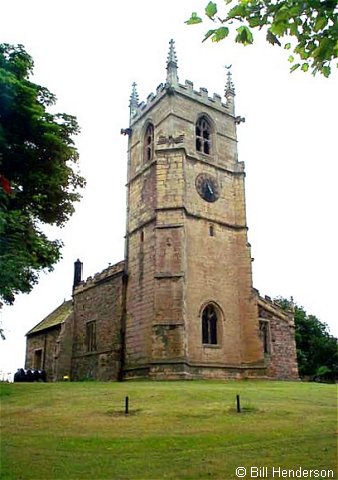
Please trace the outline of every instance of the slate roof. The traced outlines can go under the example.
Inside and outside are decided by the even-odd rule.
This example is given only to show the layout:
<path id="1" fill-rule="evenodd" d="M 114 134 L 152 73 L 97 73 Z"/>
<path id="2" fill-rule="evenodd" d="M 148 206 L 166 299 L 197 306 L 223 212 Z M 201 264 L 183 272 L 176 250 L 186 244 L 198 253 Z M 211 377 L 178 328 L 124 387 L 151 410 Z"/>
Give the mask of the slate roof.
<path id="1" fill-rule="evenodd" d="M 72 312 L 73 311 L 72 300 L 67 300 L 69 301 L 65 301 L 39 323 L 29 331 L 26 335 L 27 336 L 37 333 L 39 333 L 43 331 L 51 328 L 61 324 L 65 321 Z"/>

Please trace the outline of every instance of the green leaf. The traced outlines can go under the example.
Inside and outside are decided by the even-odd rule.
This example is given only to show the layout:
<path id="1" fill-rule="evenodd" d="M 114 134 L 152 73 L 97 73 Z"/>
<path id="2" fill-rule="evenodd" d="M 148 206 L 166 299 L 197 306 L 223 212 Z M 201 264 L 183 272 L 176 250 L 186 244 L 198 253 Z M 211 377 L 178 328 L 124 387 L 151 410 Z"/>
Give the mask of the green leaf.
<path id="1" fill-rule="evenodd" d="M 227 19 L 242 18 L 246 16 L 246 6 L 242 3 L 243 4 L 238 4 L 234 7 L 228 12 Z"/>
<path id="2" fill-rule="evenodd" d="M 338 38 L 335 44 L 332 49 L 333 53 L 333 54 L 336 58 L 338 55 Z M 337 65 L 338 67 L 338 64 Z"/>
<path id="3" fill-rule="evenodd" d="M 286 20 L 290 18 L 289 10 L 287 6 L 286 7 L 285 2 L 280 2 L 281 6 L 282 5 L 276 13 L 275 16 L 276 21 Z"/>
<path id="4" fill-rule="evenodd" d="M 309 68 L 309 64 L 307 63 L 303 63 L 301 67 L 301 70 L 305 72 L 307 72 Z"/>
<path id="5" fill-rule="evenodd" d="M 229 33 L 229 29 L 226 27 L 221 27 L 216 30 L 215 31 L 213 36 L 212 39 L 213 42 L 218 42 L 222 40 L 227 37 Z"/>
<path id="6" fill-rule="evenodd" d="M 184 22 L 188 25 L 190 25 L 202 23 L 202 19 L 199 17 L 198 17 L 196 12 L 193 12 L 191 15 L 190 19 Z"/>
<path id="7" fill-rule="evenodd" d="M 290 70 L 290 72 L 292 72 L 296 70 L 296 69 L 300 67 L 300 66 L 299 62 L 298 64 L 293 65 Z"/>
<path id="8" fill-rule="evenodd" d="M 301 9 L 300 5 L 295 5 L 290 9 L 289 10 L 289 18 L 291 18 L 295 16 L 299 16 Z"/>
<path id="9" fill-rule="evenodd" d="M 331 40 L 327 37 L 323 36 L 320 41 L 318 47 L 312 51 L 312 56 L 315 60 L 316 61 L 320 61 L 327 60 L 330 58 L 333 46 L 334 46 Z"/>
<path id="10" fill-rule="evenodd" d="M 292 55 L 291 54 L 288 58 L 288 60 L 290 63 L 294 62 L 294 56 Z"/>
<path id="11" fill-rule="evenodd" d="M 216 15 L 217 11 L 217 5 L 211 1 L 210 1 L 206 7 L 205 9 L 205 13 L 211 20 Z"/>
<path id="12" fill-rule="evenodd" d="M 241 43 L 244 45 L 252 44 L 253 42 L 253 36 L 250 29 L 246 26 L 242 26 L 236 29 L 236 30 L 238 33 L 235 39 L 235 40 L 237 43 Z"/>
<path id="13" fill-rule="evenodd" d="M 270 29 L 270 31 L 274 34 L 278 36 L 283 36 L 286 32 L 289 27 L 289 24 L 283 20 L 284 21 L 277 21 L 272 23 Z"/>
<path id="14" fill-rule="evenodd" d="M 214 29 L 210 30 L 205 34 L 204 40 L 203 38 L 202 42 L 203 42 L 207 40 L 210 36 L 214 34 L 216 30 Z"/>
<path id="15" fill-rule="evenodd" d="M 252 28 L 254 28 L 261 25 L 262 23 L 262 21 L 260 17 L 259 16 L 255 16 L 248 19 L 249 26 Z"/>
<path id="16" fill-rule="evenodd" d="M 314 31 L 317 32 L 320 30 L 321 30 L 327 25 L 328 21 L 328 20 L 326 17 L 322 16 L 318 16 L 316 19 L 314 27 Z"/>
<path id="17" fill-rule="evenodd" d="M 273 45 L 278 44 L 276 45 L 281 46 L 281 44 L 277 37 L 269 30 L 268 29 L 266 37 L 267 41 Z"/>
<path id="18" fill-rule="evenodd" d="M 289 23 L 289 29 L 290 35 L 298 36 L 298 27 L 297 23 Z"/>
<path id="19" fill-rule="evenodd" d="M 305 50 L 305 46 L 301 44 L 298 44 L 294 50 L 295 53 L 299 54 L 300 58 L 303 60 L 305 60 L 309 58 L 310 54 L 309 52 Z"/>
<path id="20" fill-rule="evenodd" d="M 289 50 L 291 47 L 291 43 L 287 43 L 286 45 L 285 43 L 284 49 Z"/>
<path id="21" fill-rule="evenodd" d="M 331 70 L 329 66 L 324 66 L 321 70 L 325 77 L 328 78 L 330 76 Z"/>

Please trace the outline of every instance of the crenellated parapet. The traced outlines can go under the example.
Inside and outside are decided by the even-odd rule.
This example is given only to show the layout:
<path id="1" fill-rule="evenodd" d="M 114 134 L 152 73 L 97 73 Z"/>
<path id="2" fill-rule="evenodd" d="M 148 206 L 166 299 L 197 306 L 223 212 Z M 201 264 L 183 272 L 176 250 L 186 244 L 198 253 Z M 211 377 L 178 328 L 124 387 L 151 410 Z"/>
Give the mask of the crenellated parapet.
<path id="1" fill-rule="evenodd" d="M 282 309 L 279 303 L 273 300 L 268 296 L 262 297 L 258 296 L 257 302 L 259 307 L 269 312 L 273 315 L 281 320 L 288 322 L 289 326 L 294 326 L 294 313 L 290 310 L 286 310 Z"/>
<path id="2" fill-rule="evenodd" d="M 230 71 L 228 71 L 227 81 L 225 89 L 225 98 L 216 93 L 209 97 L 208 90 L 204 87 L 199 88 L 199 90 L 195 90 L 193 83 L 189 80 L 185 80 L 185 84 L 179 83 L 177 73 L 177 59 L 173 41 L 171 39 L 167 63 L 167 74 L 166 83 L 161 83 L 157 88 L 155 93 L 150 93 L 147 98 L 146 102 L 138 103 L 138 97 L 135 82 L 132 87 L 130 125 L 132 125 L 150 110 L 156 103 L 162 99 L 164 95 L 182 95 L 200 103 L 206 106 L 210 106 L 226 113 L 231 116 L 234 116 L 234 100 L 235 92 Z"/>
<path id="3" fill-rule="evenodd" d="M 228 100 L 224 102 L 220 94 L 214 93 L 210 97 L 208 91 L 205 87 L 201 87 L 198 91 L 194 89 L 193 81 L 186 80 L 184 84 L 177 84 L 175 87 L 166 85 L 161 83 L 157 88 L 155 93 L 150 93 L 147 97 L 146 102 L 143 101 L 134 106 L 130 119 L 131 126 L 150 110 L 156 103 L 162 99 L 165 94 L 171 94 L 182 95 L 200 103 L 206 106 L 209 106 L 220 110 L 228 114 L 232 113 L 233 102 Z"/>
<path id="4" fill-rule="evenodd" d="M 125 269 L 125 262 L 124 260 L 112 265 L 108 266 L 108 267 L 100 272 L 96 273 L 94 276 L 90 276 L 85 280 L 78 284 L 74 289 L 74 294 L 80 293 L 90 288 L 96 287 L 97 285 L 110 279 L 114 276 L 123 274 Z"/>

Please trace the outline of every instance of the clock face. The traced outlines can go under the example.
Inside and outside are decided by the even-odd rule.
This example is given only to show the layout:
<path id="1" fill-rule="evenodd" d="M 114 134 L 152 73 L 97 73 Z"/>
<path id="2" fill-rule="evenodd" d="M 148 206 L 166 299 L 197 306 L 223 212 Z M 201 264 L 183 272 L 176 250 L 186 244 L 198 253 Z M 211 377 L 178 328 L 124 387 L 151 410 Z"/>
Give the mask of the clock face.
<path id="1" fill-rule="evenodd" d="M 195 184 L 198 193 L 205 201 L 210 202 L 215 202 L 219 197 L 219 188 L 218 183 L 216 178 L 209 174 L 205 173 L 200 173 L 196 178 Z"/>

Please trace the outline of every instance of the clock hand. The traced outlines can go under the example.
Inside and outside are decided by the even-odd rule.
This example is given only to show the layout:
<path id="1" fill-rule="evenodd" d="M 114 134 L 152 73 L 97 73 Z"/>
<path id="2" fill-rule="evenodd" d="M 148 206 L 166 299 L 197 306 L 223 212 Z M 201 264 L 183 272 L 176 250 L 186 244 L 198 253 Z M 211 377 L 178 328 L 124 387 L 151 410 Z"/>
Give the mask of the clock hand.
<path id="1" fill-rule="evenodd" d="M 214 192 L 211 186 L 209 180 L 207 183 L 207 188 L 210 194 L 213 195 L 214 193 Z"/>

